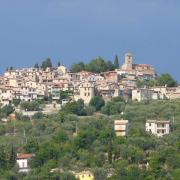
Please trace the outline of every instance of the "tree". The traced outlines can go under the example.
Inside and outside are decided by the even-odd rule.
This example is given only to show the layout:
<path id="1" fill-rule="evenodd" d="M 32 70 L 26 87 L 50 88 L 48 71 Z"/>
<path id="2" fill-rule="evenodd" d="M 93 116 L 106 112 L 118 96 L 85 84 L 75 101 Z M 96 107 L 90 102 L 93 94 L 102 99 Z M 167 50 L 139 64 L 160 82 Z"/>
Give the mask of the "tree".
<path id="1" fill-rule="evenodd" d="M 80 100 L 72 102 L 67 103 L 62 109 L 62 111 L 66 112 L 64 113 L 74 114 L 82 116 L 82 115 L 86 115 L 85 109 L 83 108 L 85 108 L 84 103 L 84 101 L 80 99 Z"/>
<path id="2" fill-rule="evenodd" d="M 112 179 L 117 180 L 115 179 L 119 179 L 120 176 L 122 180 L 128 179 L 127 178 L 127 172 L 128 174 L 127 170 L 128 166 L 128 161 L 126 160 L 123 160 L 115 162 L 115 176 L 114 174 Z"/>
<path id="3" fill-rule="evenodd" d="M 7 146 L 1 145 L 0 148 L 0 169 L 4 169 L 5 171 L 5 169 L 9 170 L 15 166 L 16 158 L 16 152 L 15 148 L 12 144 L 10 145 L 5 145 Z"/>
<path id="4" fill-rule="evenodd" d="M 11 105 L 8 105 L 4 106 L 4 107 L 0 109 L 0 117 L 6 117 L 10 115 L 10 114 L 14 112 L 14 107 Z"/>
<path id="5" fill-rule="evenodd" d="M 95 139 L 96 139 L 96 137 L 92 129 L 91 128 L 84 130 L 80 131 L 78 135 L 75 139 L 74 141 L 76 148 L 81 149 L 86 149 L 90 148 L 90 147 Z"/>
<path id="6" fill-rule="evenodd" d="M 16 151 L 14 146 L 12 144 L 9 151 L 9 159 L 8 163 L 9 169 L 13 167 L 14 167 L 14 166 L 16 162 Z"/>
<path id="7" fill-rule="evenodd" d="M 45 116 L 42 112 L 38 112 L 36 113 L 31 117 L 34 119 L 41 119 L 45 117 Z"/>
<path id="8" fill-rule="evenodd" d="M 61 62 L 59 60 L 57 64 L 59 68 L 60 65 L 61 67 Z"/>
<path id="9" fill-rule="evenodd" d="M 95 108 L 97 112 L 98 111 L 105 105 L 105 102 L 103 98 L 99 96 L 96 96 L 92 98 L 89 104 L 91 106 Z"/>
<path id="10" fill-rule="evenodd" d="M 50 58 L 47 58 L 46 60 L 42 62 L 41 68 L 44 70 L 47 68 L 51 68 L 52 67 L 52 63 Z"/>
<path id="11" fill-rule="evenodd" d="M 97 73 L 104 72 L 108 70 L 108 67 L 104 59 L 100 57 L 99 57 L 95 59 L 94 59 L 88 64 L 85 66 L 88 68 L 86 68 L 88 71 Z"/>
<path id="12" fill-rule="evenodd" d="M 177 86 L 177 81 L 173 79 L 173 78 L 170 74 L 166 73 L 167 74 L 161 74 L 157 79 L 157 83 L 159 86 L 163 86 L 167 85 L 167 87 L 173 87 Z"/>
<path id="13" fill-rule="evenodd" d="M 172 171 L 173 178 L 174 180 L 178 180 L 180 176 L 180 168 L 178 169 L 176 169 Z"/>
<path id="14" fill-rule="evenodd" d="M 119 67 L 119 60 L 117 55 L 115 55 L 114 65 L 117 70 Z"/>
<path id="15" fill-rule="evenodd" d="M 161 163 L 164 163 L 160 161 L 162 160 L 161 159 L 160 156 L 158 152 L 154 152 L 156 153 L 151 154 L 150 160 L 149 165 L 150 163 L 150 168 L 153 173 L 157 175 L 160 171 L 161 169 Z"/>
<path id="16" fill-rule="evenodd" d="M 111 101 L 114 102 L 125 102 L 124 98 L 120 96 L 116 97 L 113 97 Z"/>
<path id="17" fill-rule="evenodd" d="M 36 153 L 39 149 L 39 145 L 36 139 L 34 138 L 29 138 L 27 141 L 27 143 L 25 147 L 26 152 L 29 153 Z"/>
<path id="18" fill-rule="evenodd" d="M 107 61 L 106 63 L 107 69 L 106 71 L 111 71 L 115 70 L 115 66 L 111 61 Z"/>
<path id="19" fill-rule="evenodd" d="M 65 131 L 61 130 L 57 132 L 54 137 L 53 136 L 54 142 L 55 142 L 59 144 L 62 144 L 68 141 L 68 136 Z"/>
<path id="20" fill-rule="evenodd" d="M 75 73 L 85 70 L 85 66 L 84 62 L 80 61 L 79 63 L 74 63 L 71 67 L 71 72 Z"/>
<path id="21" fill-rule="evenodd" d="M 44 143 L 39 146 L 39 150 L 37 151 L 36 152 L 36 156 L 32 159 L 31 164 L 33 168 L 41 167 L 50 160 L 55 160 L 56 162 L 61 152 L 59 149 L 60 149 L 60 145 L 52 142 L 46 142 Z"/>
<path id="22" fill-rule="evenodd" d="M 6 167 L 6 160 L 5 147 L 1 145 L 0 148 L 0 169 L 5 169 Z"/>
<path id="23" fill-rule="evenodd" d="M 63 99 L 69 99 L 69 96 L 70 92 L 68 91 L 64 91 L 60 90 L 60 101 L 61 103 Z"/>
<path id="24" fill-rule="evenodd" d="M 40 106 L 39 108 L 40 104 L 36 101 L 31 101 L 33 102 L 22 102 L 21 104 L 21 108 L 27 111 L 39 111 L 40 110 Z"/>
<path id="25" fill-rule="evenodd" d="M 140 88 L 148 87 L 152 87 L 156 85 L 156 80 L 139 80 L 138 78 L 136 85 L 137 83 L 137 87 Z"/>
<path id="26" fill-rule="evenodd" d="M 101 110 L 103 114 L 110 115 L 118 114 L 122 112 L 123 111 L 125 107 L 125 103 L 123 102 L 116 102 L 111 101 L 107 102 L 107 103 L 104 107 L 103 106 Z"/>
<path id="27" fill-rule="evenodd" d="M 37 62 L 34 66 L 35 69 L 39 69 L 39 66 Z"/>
<path id="28" fill-rule="evenodd" d="M 95 180 L 105 180 L 107 177 L 107 173 L 105 169 L 103 168 L 99 168 L 97 167 L 93 169 L 93 172 Z"/>
<path id="29" fill-rule="evenodd" d="M 96 108 L 93 106 L 86 106 L 85 109 L 86 115 L 89 116 L 90 116 L 94 114 L 95 111 L 96 113 Z"/>
<path id="30" fill-rule="evenodd" d="M 76 180 L 75 176 L 71 173 L 69 172 L 64 172 L 62 173 L 56 173 L 54 174 L 53 172 L 52 177 L 52 179 L 61 180 Z"/>
<path id="31" fill-rule="evenodd" d="M 98 73 L 102 72 L 115 70 L 116 67 L 115 66 L 111 61 L 105 61 L 102 57 L 98 57 L 92 60 L 87 64 L 82 63 L 84 62 L 75 63 L 71 66 L 71 70 L 74 74 L 75 73 L 85 70 L 86 71 L 97 73 Z"/>
<path id="32" fill-rule="evenodd" d="M 20 103 L 22 101 L 20 99 L 14 98 L 12 102 L 14 105 L 15 106 L 17 107 Z"/>

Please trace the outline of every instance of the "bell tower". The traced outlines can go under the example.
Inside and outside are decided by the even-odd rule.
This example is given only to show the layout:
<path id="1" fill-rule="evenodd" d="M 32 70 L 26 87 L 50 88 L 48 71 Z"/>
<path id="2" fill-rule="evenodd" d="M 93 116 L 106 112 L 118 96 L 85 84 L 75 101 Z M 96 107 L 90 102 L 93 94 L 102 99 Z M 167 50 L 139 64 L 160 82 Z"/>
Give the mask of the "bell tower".
<path id="1" fill-rule="evenodd" d="M 123 70 L 132 70 L 133 66 L 133 57 L 131 53 L 126 53 L 125 56 L 125 62 L 123 66 L 122 67 Z"/>

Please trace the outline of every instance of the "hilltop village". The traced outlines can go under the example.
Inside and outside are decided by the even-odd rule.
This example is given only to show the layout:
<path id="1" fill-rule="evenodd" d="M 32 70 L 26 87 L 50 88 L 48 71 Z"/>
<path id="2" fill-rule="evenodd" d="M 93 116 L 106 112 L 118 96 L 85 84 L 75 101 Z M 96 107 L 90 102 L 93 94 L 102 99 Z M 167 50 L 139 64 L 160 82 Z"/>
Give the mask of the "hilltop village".
<path id="1" fill-rule="evenodd" d="M 59 63 L 57 67 L 53 67 L 49 59 L 43 62 L 41 67 L 37 64 L 32 68 L 24 68 L 20 69 L 8 68 L 0 78 L 0 179 L 25 179 L 29 180 L 36 179 L 79 180 L 103 180 L 148 179 L 173 179 L 178 180 L 180 175 L 179 137 L 180 127 L 179 123 L 180 115 L 180 88 L 175 80 L 168 74 L 158 75 L 155 68 L 151 65 L 145 64 L 134 64 L 133 55 L 127 52 L 123 64 L 119 65 L 118 59 L 116 57 L 114 64 L 99 58 L 92 62 L 93 66 L 85 65 L 81 62 L 75 65 L 69 70 L 64 66 Z"/>
<path id="2" fill-rule="evenodd" d="M 22 101 L 30 101 L 38 99 L 42 99 L 45 97 L 51 97 L 54 102 L 61 99 L 61 95 L 60 91 L 65 91 L 69 93 L 69 99 L 63 99 L 63 103 L 67 103 L 69 101 L 76 101 L 81 98 L 87 105 L 94 96 L 100 96 L 106 101 L 110 100 L 111 98 L 121 96 L 127 101 L 130 99 L 140 101 L 144 100 L 159 99 L 174 99 L 180 97 L 180 87 L 168 87 L 164 86 L 158 87 L 159 86 L 147 87 L 138 87 L 137 82 L 142 81 L 153 80 L 157 77 L 155 68 L 151 65 L 143 64 L 134 64 L 132 54 L 128 53 L 125 56 L 124 64 L 117 69 L 113 71 L 104 72 L 96 73 L 85 71 L 74 73 L 70 71 L 64 66 L 60 65 L 56 68 L 48 67 L 45 69 L 39 68 L 9 69 L 5 72 L 3 76 L 0 76 L 0 104 L 5 105 L 11 104 L 13 101 L 13 99 L 19 99 Z"/>

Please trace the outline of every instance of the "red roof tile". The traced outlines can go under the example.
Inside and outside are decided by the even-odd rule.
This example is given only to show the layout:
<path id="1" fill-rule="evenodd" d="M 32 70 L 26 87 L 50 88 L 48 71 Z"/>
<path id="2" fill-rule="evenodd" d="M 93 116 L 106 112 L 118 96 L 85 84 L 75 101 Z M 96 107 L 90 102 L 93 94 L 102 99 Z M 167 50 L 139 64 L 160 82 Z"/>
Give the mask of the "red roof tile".
<path id="1" fill-rule="evenodd" d="M 18 154 L 17 157 L 17 159 L 28 159 L 33 157 L 35 155 L 31 154 Z"/>

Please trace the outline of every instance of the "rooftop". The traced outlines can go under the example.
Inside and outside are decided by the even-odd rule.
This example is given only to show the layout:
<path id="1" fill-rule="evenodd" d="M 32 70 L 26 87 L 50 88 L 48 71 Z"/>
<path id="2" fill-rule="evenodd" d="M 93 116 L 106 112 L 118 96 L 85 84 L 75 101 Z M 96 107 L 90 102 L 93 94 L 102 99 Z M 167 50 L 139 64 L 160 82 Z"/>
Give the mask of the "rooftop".
<path id="1" fill-rule="evenodd" d="M 171 122 L 168 120 L 147 120 L 146 123 L 165 123 L 169 124 Z"/>
<path id="2" fill-rule="evenodd" d="M 35 155 L 31 154 L 17 154 L 17 159 L 29 159 L 33 157 Z"/>
<path id="3" fill-rule="evenodd" d="M 127 124 L 129 121 L 127 120 L 116 120 L 114 121 L 115 125 Z"/>

